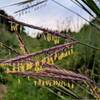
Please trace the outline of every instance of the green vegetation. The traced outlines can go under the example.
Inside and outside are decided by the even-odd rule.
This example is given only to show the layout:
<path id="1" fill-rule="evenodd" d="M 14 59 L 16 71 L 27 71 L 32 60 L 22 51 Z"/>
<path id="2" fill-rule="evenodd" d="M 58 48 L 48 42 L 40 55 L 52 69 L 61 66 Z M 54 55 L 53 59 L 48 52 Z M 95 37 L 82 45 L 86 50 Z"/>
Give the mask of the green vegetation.
<path id="1" fill-rule="evenodd" d="M 33 81 L 33 79 L 28 80 L 27 78 L 20 78 L 21 81 L 19 85 L 18 82 L 18 77 L 13 76 L 9 75 L 0 74 L 0 82 L 6 86 L 7 88 L 7 92 L 4 96 L 4 100 L 52 100 L 61 100 L 61 98 L 60 98 L 54 94 L 44 87 L 34 86 Z M 96 51 L 98 50 L 92 49 L 91 48 L 78 44 L 74 49 L 75 52 L 74 55 L 69 56 L 60 61 L 57 61 L 56 64 L 63 68 L 72 70 L 79 73 L 83 74 L 94 80 L 99 84 L 100 82 L 100 60 L 99 62 L 100 56 L 100 50 Z M 83 25 L 85 26 L 81 28 L 80 32 L 76 33 L 72 33 L 73 37 L 74 37 L 82 42 L 90 44 L 100 48 L 100 41 L 99 36 L 100 38 L 100 32 L 93 27 L 89 25 Z M 55 44 L 51 43 L 47 42 L 48 41 L 43 40 L 43 38 L 38 39 L 27 36 L 25 32 L 21 32 L 20 34 L 23 39 L 25 43 L 26 49 L 27 47 L 30 52 L 33 52 L 41 50 L 45 48 L 51 47 Z M 20 51 L 16 37 L 15 33 L 9 32 L 9 29 L 8 31 L 2 23 L 0 26 L 0 42 L 2 42 L 11 47 L 15 49 L 19 52 Z M 83 85 L 77 85 L 76 83 L 75 88 L 73 91 L 79 96 L 85 99 L 94 99 L 94 98 L 88 91 L 87 87 Z M 5 59 L 13 57 L 14 57 L 17 55 L 13 52 L 4 47 L 0 47 L 0 59 Z M 60 94 L 62 95 L 67 99 L 65 100 L 70 100 L 74 99 L 72 96 L 68 94 L 69 95 Z M 91 22 L 94 22 L 100 26 L 100 24 L 94 20 Z M 51 89 L 55 90 L 58 94 L 59 91 L 58 91 L 53 88 Z M 1 73 L 3 71 L 1 70 L 0 70 Z M 68 34 L 67 32 L 66 34 Z M 5 81 L 2 81 L 3 80 Z"/>

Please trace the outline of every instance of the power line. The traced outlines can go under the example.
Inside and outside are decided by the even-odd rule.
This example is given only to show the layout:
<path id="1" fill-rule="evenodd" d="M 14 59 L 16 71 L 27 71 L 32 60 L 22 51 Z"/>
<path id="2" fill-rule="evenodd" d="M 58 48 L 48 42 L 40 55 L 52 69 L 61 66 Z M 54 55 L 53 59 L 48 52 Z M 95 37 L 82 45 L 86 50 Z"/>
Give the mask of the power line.
<path id="1" fill-rule="evenodd" d="M 71 0 L 71 2 L 72 2 L 79 7 L 88 13 L 89 15 L 95 19 L 100 22 L 100 20 L 96 19 L 96 17 L 83 5 L 78 0 L 75 0 L 75 1 Z M 75 2 L 75 1 L 77 1 Z M 77 2 L 77 3 L 76 3 Z M 78 4 L 79 3 L 79 4 Z"/>
<path id="2" fill-rule="evenodd" d="M 100 30 L 100 28 L 96 25 L 85 18 L 76 12 L 67 7 L 60 3 L 54 0 L 52 0 L 53 2 L 60 6 L 73 13 L 83 19 L 87 22 L 91 24 L 89 25 L 91 25 L 97 29 L 99 32 Z"/>
<path id="3" fill-rule="evenodd" d="M 93 26 L 100 31 L 100 29 L 99 28 L 95 26 L 95 24 L 90 22 L 86 19 L 76 12 L 75 12 L 72 10 L 66 7 L 60 3 L 54 0 L 52 0 L 52 1 L 60 6 L 62 6 L 64 8 L 77 15 L 89 23 Z M 96 47 L 82 42 L 78 40 L 80 44 L 87 46 L 94 49 L 100 50 L 100 48 L 96 48 Z M 76 40 L 76 39 L 75 38 L 75 40 Z"/>
<path id="4" fill-rule="evenodd" d="M 75 0 L 75 1 L 71 0 L 70 1 L 72 2 L 80 8 L 87 12 L 90 15 L 94 18 L 95 18 L 94 15 L 83 5 L 78 0 Z M 75 2 L 75 1 L 77 1 Z M 76 3 L 77 2 L 77 3 Z M 78 3 L 79 3 L 79 4 Z"/>

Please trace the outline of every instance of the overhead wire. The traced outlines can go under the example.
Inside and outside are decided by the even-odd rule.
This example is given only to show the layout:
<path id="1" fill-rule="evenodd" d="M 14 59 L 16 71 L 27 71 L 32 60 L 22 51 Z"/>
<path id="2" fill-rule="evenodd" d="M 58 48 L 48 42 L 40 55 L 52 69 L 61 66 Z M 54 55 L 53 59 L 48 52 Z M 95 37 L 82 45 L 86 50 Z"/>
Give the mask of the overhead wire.
<path id="1" fill-rule="evenodd" d="M 94 18 L 95 18 L 93 14 L 83 5 L 77 0 L 73 1 L 75 0 L 69 0 L 72 2 L 80 8 L 84 10 L 85 11 Z M 75 3 L 75 1 L 76 1 L 76 2 Z M 78 5 L 78 3 L 79 3 L 79 4 Z"/>
<path id="2" fill-rule="evenodd" d="M 100 30 L 100 28 L 92 22 L 91 22 L 82 16 L 78 13 L 67 7 L 60 3 L 55 0 L 52 0 L 53 2 L 60 6 L 73 13 L 83 19 L 87 22 L 91 24 L 89 25 L 91 25 L 97 29 L 99 32 Z"/>
<path id="3" fill-rule="evenodd" d="M 81 15 L 74 11 L 66 7 L 62 4 L 54 0 L 52 0 L 52 1 L 61 6 L 73 13 L 77 15 L 89 23 L 95 27 L 100 31 L 100 28 L 96 25 L 95 24 L 90 22 L 85 18 L 81 16 Z M 75 0 L 79 3 L 78 5 L 75 1 L 71 0 L 72 2 L 81 8 L 86 10 L 86 12 L 92 16 L 94 18 L 95 18 L 93 14 L 87 9 L 86 9 L 84 5 L 83 5 L 79 2 L 77 1 L 79 0 Z M 44 0 L 44 1 L 39 2 L 31 6 L 25 8 L 17 11 L 13 13 L 19 13 L 17 12 L 23 11 L 30 8 L 38 5 L 47 1 L 48 0 Z M 26 2 L 25 0 L 24 2 L 20 2 L 12 4 L 6 6 L 0 7 L 1 8 L 9 7 L 12 6 L 20 4 L 20 5 L 25 2 Z M 31 2 L 34 1 L 36 0 L 31 0 Z M 96 20 L 100 21 L 97 19 L 96 19 Z M 80 5 L 79 6 L 79 4 L 80 4 Z"/>
<path id="4" fill-rule="evenodd" d="M 81 3 L 77 0 L 73 1 L 75 0 L 71 0 L 71 2 L 72 2 L 80 8 L 84 10 L 86 12 L 93 18 L 100 22 L 100 20 L 97 19 L 84 5 L 81 4 L 83 3 Z M 75 3 L 75 1 L 76 1 L 76 2 Z M 78 5 L 78 3 L 79 3 L 79 4 Z"/>
<path id="5" fill-rule="evenodd" d="M 92 48 L 94 48 L 93 46 L 91 46 Z M 83 43 L 80 43 L 84 45 Z M 90 47 L 89 45 L 87 45 L 88 46 Z M 86 44 L 85 45 L 86 45 Z M 96 48 L 95 48 L 96 49 Z"/>
<path id="6" fill-rule="evenodd" d="M 51 0 L 54 2 L 60 6 L 61 6 L 66 9 L 75 14 L 83 19 L 87 22 L 91 24 L 93 26 L 100 31 L 100 28 L 95 24 L 91 22 L 76 12 L 67 7 L 60 3 L 55 0 Z M 17 12 L 23 11 L 30 8 L 38 5 L 47 1 L 48 0 L 43 0 L 45 1 L 42 1 L 31 6 L 25 8 L 17 11 L 13 13 L 19 13 Z M 89 14 L 94 18 L 96 18 L 92 15 L 94 14 L 90 14 L 92 13 L 88 10 L 79 2 L 80 4 L 79 6 L 75 1 L 71 0 L 72 2 L 81 8 L 86 10 L 87 13 L 88 11 L 88 15 Z M 21 3 L 16 3 L 6 6 L 5 7 L 13 6 Z M 33 1 L 34 1 L 35 0 L 33 0 Z M 76 1 L 77 1 L 78 0 L 76 0 Z M 97 20 L 98 20 L 98 19 L 97 18 Z"/>
<path id="7" fill-rule="evenodd" d="M 28 9 L 34 7 L 43 3 L 47 1 L 48 0 L 44 0 L 42 1 L 37 3 L 27 7 L 22 9 L 15 12 L 13 13 L 17 13 Z"/>

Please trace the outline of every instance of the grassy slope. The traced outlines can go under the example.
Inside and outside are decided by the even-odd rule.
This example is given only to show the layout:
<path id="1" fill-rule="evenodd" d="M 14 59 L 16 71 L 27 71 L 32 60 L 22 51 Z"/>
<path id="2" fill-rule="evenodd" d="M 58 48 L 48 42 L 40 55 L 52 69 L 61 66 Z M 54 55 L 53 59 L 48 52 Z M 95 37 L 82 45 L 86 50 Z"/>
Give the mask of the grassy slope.
<path id="1" fill-rule="evenodd" d="M 21 83 L 19 84 L 18 85 L 17 77 L 13 78 L 12 76 L 9 76 L 9 81 L 6 85 L 8 88 L 8 92 L 5 96 L 4 100 L 51 100 L 49 99 L 56 100 L 61 100 L 53 94 L 46 90 L 46 89 L 38 87 L 35 87 L 32 80 L 30 81 L 29 81 L 26 79 L 21 79 Z M 87 47 L 86 47 L 79 45 L 75 47 L 75 54 L 70 56 L 71 57 L 66 57 L 66 58 L 60 61 L 57 61 L 56 64 L 67 69 L 69 69 L 83 73 L 85 73 L 84 69 L 85 70 L 86 69 L 85 66 L 87 62 L 88 62 L 91 57 L 93 50 Z M 100 41 L 99 36 L 100 36 L 99 32 L 94 29 L 93 28 L 93 27 L 88 26 L 84 26 L 79 33 L 75 34 L 75 37 L 83 42 L 87 43 L 100 47 L 99 42 Z M 40 50 L 44 48 L 47 48 L 53 46 L 53 44 L 43 40 L 44 39 L 36 40 L 38 39 L 33 39 L 28 36 L 25 34 L 21 34 L 25 42 L 26 47 L 28 48 L 30 52 L 32 52 Z M 0 26 L 0 41 L 3 41 L 8 45 L 12 47 L 17 49 L 19 52 L 18 43 L 15 37 L 15 34 L 10 33 L 4 30 L 2 30 L 2 26 Z M 3 48 L 0 48 L 0 58 L 7 58 L 15 56 L 17 56 L 13 53 L 9 53 L 7 49 Z M 99 62 L 100 54 L 97 50 L 96 53 L 96 55 L 94 67 L 95 67 L 94 70 L 92 68 L 91 70 L 95 71 L 95 74 L 99 74 L 98 68 L 100 70 Z M 75 92 L 82 97 L 90 98 L 94 98 L 89 95 L 87 95 L 87 92 L 82 90 L 78 87 L 76 89 L 75 87 Z M 92 77 L 94 78 L 98 78 L 93 74 Z M 97 81 L 99 84 L 100 80 L 100 79 L 98 79 Z M 67 97 L 69 100 L 70 98 L 69 96 L 69 98 Z M 87 73 L 86 74 L 87 76 Z"/>
<path id="2" fill-rule="evenodd" d="M 30 81 L 26 79 L 21 79 L 21 83 L 19 85 L 18 82 L 17 77 L 7 76 L 5 76 L 6 79 L 7 77 L 9 81 L 8 81 L 6 85 L 8 89 L 6 90 L 8 91 L 6 95 L 5 96 L 4 100 L 51 100 L 49 99 L 55 100 L 59 100 L 59 98 L 55 96 L 55 95 L 51 93 L 47 90 L 41 87 L 38 87 L 34 86 L 33 81 L 33 80 Z M 41 39 L 40 40 L 34 39 L 30 37 L 23 33 L 24 34 L 21 34 L 22 37 L 24 41 L 26 46 L 30 52 L 38 51 L 44 48 L 50 47 L 51 44 L 52 46 L 52 43 L 50 43 L 46 42 Z M 6 44 L 11 47 L 15 48 L 18 51 L 20 51 L 18 45 L 18 41 L 17 41 L 14 33 L 10 33 L 5 30 L 4 31 L 1 25 L 0 27 L 0 41 L 4 42 Z M 5 59 L 7 58 L 16 56 L 16 54 L 12 52 L 10 54 L 9 50 L 3 47 L 1 48 L 0 49 L 0 59 Z"/>

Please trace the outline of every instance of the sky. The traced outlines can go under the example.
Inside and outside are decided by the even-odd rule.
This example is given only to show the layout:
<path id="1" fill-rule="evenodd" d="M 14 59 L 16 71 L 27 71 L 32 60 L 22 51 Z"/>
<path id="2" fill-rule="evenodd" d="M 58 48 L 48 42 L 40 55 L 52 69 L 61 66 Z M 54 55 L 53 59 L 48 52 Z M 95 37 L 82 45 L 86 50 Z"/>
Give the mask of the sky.
<path id="1" fill-rule="evenodd" d="M 60 6 L 56 4 L 51 0 L 47 0 L 49 1 L 37 7 L 30 9 L 27 10 L 28 13 L 26 14 L 24 14 L 20 16 L 19 14 L 15 14 L 14 12 L 20 9 L 25 7 L 27 5 L 23 6 L 19 6 L 5 7 L 3 6 L 6 6 L 10 4 L 16 3 L 22 1 L 26 1 L 24 0 L 0 0 L 0 9 L 4 9 L 8 14 L 15 17 L 15 19 L 34 25 L 42 27 L 47 28 L 54 30 L 56 30 L 69 29 L 69 28 L 73 31 L 79 31 L 79 30 L 82 26 L 83 24 L 84 26 L 85 21 L 78 16 L 72 13 Z M 55 0 L 69 8 L 78 13 L 82 16 L 88 20 L 90 20 L 90 16 L 83 10 L 76 5 L 72 2 L 70 1 L 72 0 Z M 33 30 L 33 29 L 26 28 L 26 32 L 33 37 L 36 36 L 35 32 L 39 32 L 37 30 Z M 39 0 L 37 1 L 41 1 L 43 0 Z"/>

